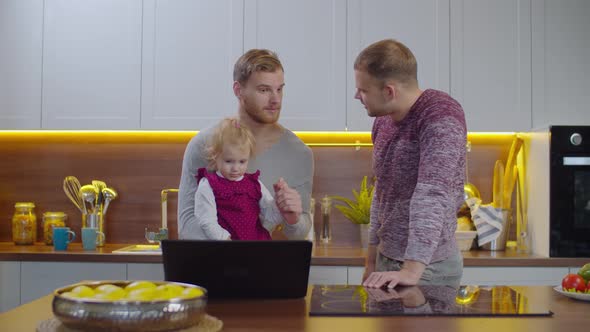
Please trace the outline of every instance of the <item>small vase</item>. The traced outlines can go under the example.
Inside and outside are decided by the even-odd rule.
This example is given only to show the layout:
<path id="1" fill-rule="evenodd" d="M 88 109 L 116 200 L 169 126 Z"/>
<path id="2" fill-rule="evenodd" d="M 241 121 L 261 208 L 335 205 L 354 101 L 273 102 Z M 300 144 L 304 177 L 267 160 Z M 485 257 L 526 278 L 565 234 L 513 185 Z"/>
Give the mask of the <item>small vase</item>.
<path id="1" fill-rule="evenodd" d="M 359 224 L 359 227 L 360 231 L 359 231 L 361 247 L 364 248 L 368 248 L 368 241 L 369 243 L 368 233 L 370 224 Z"/>

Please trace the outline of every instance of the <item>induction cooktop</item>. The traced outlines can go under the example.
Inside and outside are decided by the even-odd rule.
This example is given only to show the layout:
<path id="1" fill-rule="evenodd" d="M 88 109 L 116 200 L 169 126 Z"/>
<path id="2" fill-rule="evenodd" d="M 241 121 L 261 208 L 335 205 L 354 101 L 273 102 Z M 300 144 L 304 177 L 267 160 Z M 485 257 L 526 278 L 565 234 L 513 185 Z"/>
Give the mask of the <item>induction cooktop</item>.
<path id="1" fill-rule="evenodd" d="M 362 286 L 346 285 L 315 285 L 312 290 L 310 310 L 310 316 L 400 316 L 405 315 L 428 316 L 550 316 L 554 314 L 547 308 L 531 305 L 526 296 L 507 286 L 482 287 L 476 286 L 462 286 L 458 289 L 446 286 L 425 286 L 397 287 L 392 290 L 384 289 L 370 289 Z"/>

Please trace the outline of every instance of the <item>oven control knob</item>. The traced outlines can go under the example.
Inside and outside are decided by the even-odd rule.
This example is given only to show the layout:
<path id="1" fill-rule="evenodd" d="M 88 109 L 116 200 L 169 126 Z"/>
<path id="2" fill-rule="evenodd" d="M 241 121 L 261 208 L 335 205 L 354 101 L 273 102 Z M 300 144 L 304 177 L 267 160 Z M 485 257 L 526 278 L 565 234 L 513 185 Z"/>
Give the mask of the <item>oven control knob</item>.
<path id="1" fill-rule="evenodd" d="M 581 145 L 582 141 L 582 137 L 579 133 L 575 133 L 570 136 L 570 141 L 572 145 L 577 146 Z"/>

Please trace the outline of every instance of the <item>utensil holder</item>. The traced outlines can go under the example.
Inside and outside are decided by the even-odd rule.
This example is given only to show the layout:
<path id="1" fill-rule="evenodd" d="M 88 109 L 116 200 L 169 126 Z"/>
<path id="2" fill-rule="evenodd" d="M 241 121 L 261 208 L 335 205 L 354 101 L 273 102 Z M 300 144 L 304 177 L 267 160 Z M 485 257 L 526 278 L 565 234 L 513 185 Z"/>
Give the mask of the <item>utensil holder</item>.
<path id="1" fill-rule="evenodd" d="M 481 246 L 482 250 L 499 251 L 505 250 L 506 246 L 507 237 L 509 230 L 511 226 L 512 216 L 512 209 L 503 209 L 502 212 L 503 225 L 502 229 L 500 233 L 496 239 Z"/>
<path id="2" fill-rule="evenodd" d="M 82 214 L 82 227 L 95 228 L 100 232 L 102 232 L 105 236 L 100 237 L 97 242 L 97 247 L 101 247 L 104 246 L 106 237 L 105 229 L 104 228 L 104 216 L 102 212 L 95 212 L 97 213 Z"/>

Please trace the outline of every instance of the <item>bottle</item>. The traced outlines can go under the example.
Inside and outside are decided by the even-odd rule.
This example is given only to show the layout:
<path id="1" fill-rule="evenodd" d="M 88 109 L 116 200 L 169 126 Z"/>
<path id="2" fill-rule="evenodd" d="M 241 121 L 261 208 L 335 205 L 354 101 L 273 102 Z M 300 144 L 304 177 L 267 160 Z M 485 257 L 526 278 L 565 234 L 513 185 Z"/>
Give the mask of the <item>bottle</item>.
<path id="1" fill-rule="evenodd" d="M 65 227 L 65 223 L 67 219 L 67 215 L 63 212 L 45 212 L 43 215 L 43 233 L 44 243 L 48 245 L 53 245 L 53 227 Z"/>
<path id="2" fill-rule="evenodd" d="M 35 205 L 31 202 L 17 202 L 15 205 L 15 211 L 12 220 L 12 234 L 14 243 L 18 245 L 30 245 L 35 243 L 37 232 L 37 222 L 34 210 Z"/>
<path id="3" fill-rule="evenodd" d="M 324 196 L 321 201 L 321 206 L 322 218 L 320 234 L 320 241 L 323 243 L 329 243 L 331 239 L 331 230 L 330 219 L 331 215 L 332 201 L 330 197 Z"/>

